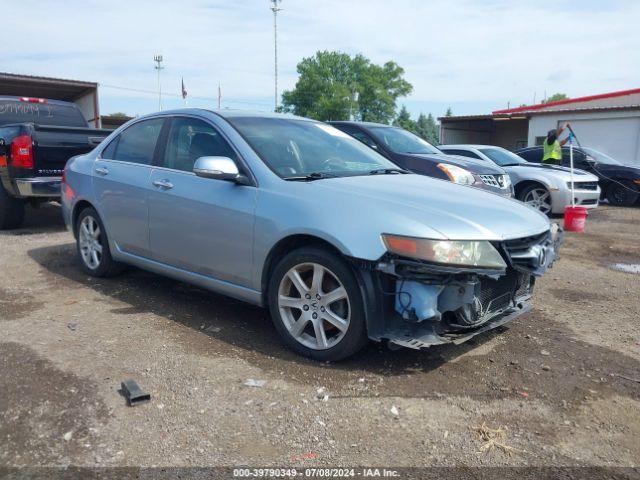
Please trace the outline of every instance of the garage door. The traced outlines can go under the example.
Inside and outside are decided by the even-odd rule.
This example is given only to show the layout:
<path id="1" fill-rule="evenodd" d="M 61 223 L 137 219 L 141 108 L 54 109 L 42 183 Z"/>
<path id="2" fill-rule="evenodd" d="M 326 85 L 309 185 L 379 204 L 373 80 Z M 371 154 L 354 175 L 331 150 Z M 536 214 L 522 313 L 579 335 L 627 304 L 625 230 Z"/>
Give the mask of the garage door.
<path id="1" fill-rule="evenodd" d="M 625 163 L 640 165 L 640 117 L 624 117 L 618 118 L 584 119 L 572 119 L 570 122 L 581 144 L 586 147 L 591 147 Z"/>

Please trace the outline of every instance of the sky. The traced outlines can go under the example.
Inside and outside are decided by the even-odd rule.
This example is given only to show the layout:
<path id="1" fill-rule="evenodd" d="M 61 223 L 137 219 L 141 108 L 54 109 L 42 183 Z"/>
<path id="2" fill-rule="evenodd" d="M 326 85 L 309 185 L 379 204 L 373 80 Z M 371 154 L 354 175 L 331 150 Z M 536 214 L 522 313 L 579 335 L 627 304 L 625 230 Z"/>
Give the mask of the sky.
<path id="1" fill-rule="evenodd" d="M 574 97 L 640 87 L 640 3 L 636 0 L 590 0 L 557 2 L 513 0 L 392 0 L 282 0 L 278 17 L 279 91 L 295 87 L 297 62 L 319 50 L 336 50 L 352 54 L 361 53 L 377 64 L 392 60 L 405 69 L 405 77 L 413 86 L 413 93 L 399 100 L 413 115 L 430 113 L 442 117 L 449 106 L 456 115 L 488 113 L 493 110 L 537 102 L 557 91 Z M 188 94 L 187 106 L 216 107 L 219 84 L 223 107 L 271 111 L 274 101 L 273 15 L 269 0 L 154 0 L 69 1 L 3 0 L 3 12 L 22 12 L 21 16 L 6 17 L 0 32 L 0 71 L 99 82 L 101 114 L 124 112 L 133 116 L 158 110 L 158 82 L 153 60 L 154 54 L 162 54 L 164 59 L 161 77 L 164 109 L 185 105 L 180 95 L 182 77 Z"/>

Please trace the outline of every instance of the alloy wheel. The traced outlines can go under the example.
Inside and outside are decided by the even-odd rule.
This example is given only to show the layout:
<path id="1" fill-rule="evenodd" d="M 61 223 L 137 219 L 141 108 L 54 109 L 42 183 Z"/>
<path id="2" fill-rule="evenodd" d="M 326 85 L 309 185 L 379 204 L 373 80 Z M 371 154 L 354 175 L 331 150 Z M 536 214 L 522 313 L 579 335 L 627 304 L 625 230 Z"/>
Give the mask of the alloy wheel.
<path id="1" fill-rule="evenodd" d="M 338 344 L 346 333 L 349 327 L 351 315 L 351 307 L 348 294 L 343 284 L 331 270 L 317 263 L 303 263 L 292 267 L 283 277 L 278 288 L 278 307 L 283 323 L 293 338 L 306 347 L 316 350 L 326 350 Z"/>
<path id="2" fill-rule="evenodd" d="M 102 258 L 103 247 L 101 241 L 101 232 L 100 227 L 96 219 L 92 215 L 87 215 L 81 220 L 78 237 L 81 256 L 83 261 L 88 268 L 92 270 L 97 269 L 100 265 Z"/>
<path id="3" fill-rule="evenodd" d="M 542 188 L 535 188 L 528 192 L 525 196 L 523 200 L 524 203 L 535 208 L 539 210 L 543 213 L 547 214 L 551 212 L 551 202 L 550 193 L 546 189 Z"/>

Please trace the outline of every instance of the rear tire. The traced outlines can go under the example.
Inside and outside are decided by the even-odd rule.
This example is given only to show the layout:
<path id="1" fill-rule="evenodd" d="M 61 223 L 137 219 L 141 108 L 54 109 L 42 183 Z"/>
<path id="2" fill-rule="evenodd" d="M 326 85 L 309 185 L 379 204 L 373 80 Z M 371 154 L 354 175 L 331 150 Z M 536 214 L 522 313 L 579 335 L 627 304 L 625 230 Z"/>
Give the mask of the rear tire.
<path id="1" fill-rule="evenodd" d="M 110 251 L 108 237 L 104 226 L 98 214 L 95 209 L 90 207 L 83 210 L 78 216 L 76 223 L 76 227 L 77 237 L 76 242 L 78 258 L 83 269 L 88 275 L 96 277 L 111 277 L 119 274 L 124 270 L 124 266 L 113 260 Z"/>
<path id="2" fill-rule="evenodd" d="M 9 195 L 4 188 L 4 187 L 0 182 L 0 230 L 19 228 L 23 223 L 25 215 L 25 200 L 15 198 Z"/>
<path id="3" fill-rule="evenodd" d="M 613 182 L 607 187 L 606 196 L 609 203 L 616 206 L 623 206 L 628 207 L 634 205 L 640 195 L 636 186 L 632 183 L 627 181 L 622 180 L 620 181 Z"/>
<path id="4" fill-rule="evenodd" d="M 275 327 L 289 348 L 300 354 L 319 361 L 338 361 L 357 353 L 368 341 L 363 300 L 357 279 L 350 266 L 339 256 L 325 249 L 317 247 L 304 247 L 288 253 L 279 261 L 272 272 L 268 288 L 268 299 L 271 316 Z"/>

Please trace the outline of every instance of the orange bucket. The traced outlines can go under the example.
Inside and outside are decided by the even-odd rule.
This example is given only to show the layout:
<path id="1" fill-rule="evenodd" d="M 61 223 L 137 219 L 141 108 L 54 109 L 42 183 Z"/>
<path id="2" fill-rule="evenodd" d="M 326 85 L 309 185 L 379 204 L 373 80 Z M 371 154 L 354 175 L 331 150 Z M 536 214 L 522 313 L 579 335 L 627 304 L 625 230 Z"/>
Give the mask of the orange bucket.
<path id="1" fill-rule="evenodd" d="M 575 206 L 566 206 L 564 212 L 564 228 L 566 231 L 579 232 L 584 232 L 585 226 L 587 215 L 587 210 L 585 207 Z"/>

